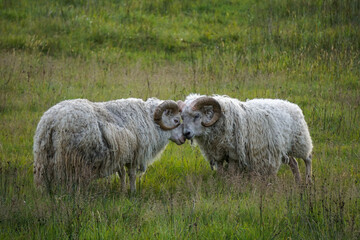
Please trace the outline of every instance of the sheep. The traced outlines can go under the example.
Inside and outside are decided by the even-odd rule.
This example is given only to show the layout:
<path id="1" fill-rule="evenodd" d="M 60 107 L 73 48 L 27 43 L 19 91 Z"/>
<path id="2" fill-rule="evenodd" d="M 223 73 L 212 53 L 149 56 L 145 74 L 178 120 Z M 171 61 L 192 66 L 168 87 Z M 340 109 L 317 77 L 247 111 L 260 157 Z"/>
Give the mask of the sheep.
<path id="1" fill-rule="evenodd" d="M 188 139 L 194 139 L 201 151 L 212 167 L 216 166 L 218 171 L 222 173 L 224 162 L 228 162 L 228 168 L 244 172 L 252 172 L 264 176 L 275 175 L 283 162 L 289 164 L 297 183 L 301 182 L 299 168 L 295 157 L 304 159 L 306 167 L 306 183 L 311 183 L 312 168 L 311 164 L 312 140 L 301 109 L 297 105 L 284 100 L 274 99 L 256 99 L 243 102 L 227 96 L 201 96 L 197 94 L 190 94 L 184 102 L 178 101 L 183 121 L 183 134 Z"/>
<path id="2" fill-rule="evenodd" d="M 136 189 L 136 171 L 145 172 L 146 168 L 160 155 L 170 140 L 180 145 L 185 142 L 180 125 L 180 117 L 178 105 L 172 100 L 163 101 L 155 98 L 150 98 L 145 101 L 133 98 L 101 102 L 94 102 L 84 99 L 65 100 L 52 107 L 44 113 L 39 122 L 34 137 L 33 153 L 34 157 L 34 181 L 37 186 L 50 190 L 53 185 L 64 185 L 68 187 L 87 184 L 93 179 L 105 177 L 117 172 L 121 180 L 121 190 L 126 191 L 126 167 L 128 172 L 130 184 L 130 192 L 134 193 Z"/>

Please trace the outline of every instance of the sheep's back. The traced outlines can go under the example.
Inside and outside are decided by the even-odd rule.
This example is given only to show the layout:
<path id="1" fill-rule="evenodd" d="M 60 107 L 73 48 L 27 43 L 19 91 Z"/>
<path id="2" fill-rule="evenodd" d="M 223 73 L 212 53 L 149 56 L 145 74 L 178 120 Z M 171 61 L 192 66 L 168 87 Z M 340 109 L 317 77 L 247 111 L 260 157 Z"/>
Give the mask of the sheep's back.
<path id="1" fill-rule="evenodd" d="M 282 140 L 281 142 L 281 146 L 284 146 L 284 154 L 292 155 L 296 157 L 300 157 L 304 159 L 308 157 L 312 150 L 312 143 L 308 127 L 301 109 L 298 105 L 292 103 L 285 100 L 273 99 L 255 99 L 246 102 L 246 105 L 250 107 L 256 107 L 261 109 L 267 112 L 273 118 L 274 124 L 279 131 L 280 132 L 276 135 L 280 135 Z"/>

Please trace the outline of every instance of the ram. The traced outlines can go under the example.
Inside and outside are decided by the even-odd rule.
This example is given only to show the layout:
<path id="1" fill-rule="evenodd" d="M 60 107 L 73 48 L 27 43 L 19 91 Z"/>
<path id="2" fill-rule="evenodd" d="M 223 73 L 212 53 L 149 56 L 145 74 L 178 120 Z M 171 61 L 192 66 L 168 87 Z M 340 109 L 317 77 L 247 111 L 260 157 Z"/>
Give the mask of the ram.
<path id="1" fill-rule="evenodd" d="M 126 190 L 126 168 L 128 172 L 131 192 L 135 192 L 136 174 L 137 170 L 144 172 L 149 164 L 164 150 L 170 139 L 180 145 L 185 142 L 180 125 L 180 117 L 178 105 L 172 100 L 163 101 L 155 98 L 150 98 L 146 101 L 139 99 L 130 98 L 104 102 L 92 102 L 85 99 L 66 100 L 57 104 L 44 113 L 39 122 L 35 133 L 33 149 L 34 157 L 34 181 L 36 185 L 50 189 L 55 185 L 64 185 L 68 187 L 87 184 L 94 179 L 104 177 L 118 172 L 121 180 L 121 190 Z"/>
<path id="2" fill-rule="evenodd" d="M 302 111 L 297 105 L 284 100 L 272 99 L 256 99 L 243 102 L 227 96 L 201 96 L 197 94 L 190 94 L 184 102 L 178 102 L 183 120 L 183 134 L 188 139 L 194 139 L 199 146 L 203 154 L 212 167 L 216 166 L 219 172 L 223 172 L 223 165 L 226 161 L 231 171 L 251 172 L 266 176 L 276 174 L 282 163 L 288 163 L 293 173 L 297 183 L 301 181 L 299 168 L 295 157 L 304 159 L 306 168 L 306 182 L 311 183 L 311 163 L 312 141 Z"/>

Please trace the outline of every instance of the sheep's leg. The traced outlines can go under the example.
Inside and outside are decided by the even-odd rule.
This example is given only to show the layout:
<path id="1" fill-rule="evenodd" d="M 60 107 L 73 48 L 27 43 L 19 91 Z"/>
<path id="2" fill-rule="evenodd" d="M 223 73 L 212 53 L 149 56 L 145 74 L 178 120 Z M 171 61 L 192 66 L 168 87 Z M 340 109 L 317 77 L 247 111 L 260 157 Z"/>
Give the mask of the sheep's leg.
<path id="1" fill-rule="evenodd" d="M 126 190 L 126 171 L 124 166 L 121 166 L 118 172 L 120 178 L 121 188 L 121 192 L 125 192 Z"/>
<path id="2" fill-rule="evenodd" d="M 224 171 L 223 162 L 216 162 L 217 171 L 218 175 L 222 176 L 224 173 Z"/>
<path id="3" fill-rule="evenodd" d="M 236 161 L 231 161 L 233 160 L 229 159 L 228 167 L 228 171 L 230 175 L 233 175 L 238 174 L 238 167 L 236 163 Z"/>
<path id="4" fill-rule="evenodd" d="M 304 161 L 305 161 L 306 171 L 306 184 L 311 184 L 312 182 L 311 175 L 312 177 L 312 158 L 310 154 Z"/>
<path id="5" fill-rule="evenodd" d="M 131 168 L 129 169 L 129 173 L 130 189 L 130 193 L 133 194 L 136 192 L 136 168 Z"/>
<path id="6" fill-rule="evenodd" d="M 290 167 L 295 178 L 295 182 L 298 184 L 302 183 L 301 182 L 301 178 L 299 169 L 298 164 L 298 163 L 294 157 L 291 156 L 287 159 L 289 159 L 289 163 L 288 163 Z"/>
<path id="7" fill-rule="evenodd" d="M 216 165 L 215 161 L 211 160 L 210 159 L 210 164 L 211 170 L 212 170 L 216 169 L 213 167 L 216 167 Z"/>

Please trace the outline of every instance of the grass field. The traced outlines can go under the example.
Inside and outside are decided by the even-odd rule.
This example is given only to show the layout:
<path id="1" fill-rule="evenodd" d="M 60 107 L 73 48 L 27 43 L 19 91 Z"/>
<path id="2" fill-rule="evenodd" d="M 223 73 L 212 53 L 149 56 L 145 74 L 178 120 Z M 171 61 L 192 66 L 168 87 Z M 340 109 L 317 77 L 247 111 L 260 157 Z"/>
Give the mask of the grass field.
<path id="1" fill-rule="evenodd" d="M 52 0 L 0 0 L 0 239 L 360 239 L 360 2 L 347 0 L 228 0 L 224 1 L 186 0 L 95 1 L 71 0 L 58 1 Z M 32 156 L 33 135 L 40 117 L 48 108 L 65 99 L 84 98 L 94 101 L 104 101 L 129 97 L 183 100 L 191 92 L 206 94 L 224 94 L 243 100 L 254 98 L 281 98 L 294 102 L 302 108 L 313 140 L 313 185 L 306 187 L 296 187 L 289 166 L 282 166 L 276 178 L 267 183 L 238 176 L 221 177 L 212 171 L 197 147 L 188 143 L 179 147 L 171 142 L 163 154 L 137 182 L 137 194 L 133 197 L 120 193 L 120 184 L 117 176 L 93 182 L 88 191 L 76 194 L 61 193 L 51 196 L 39 192 L 33 185 Z M 299 160 L 302 175 L 304 176 L 304 163 Z"/>

